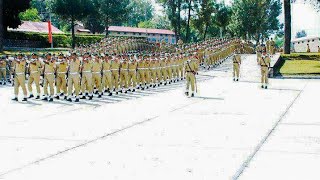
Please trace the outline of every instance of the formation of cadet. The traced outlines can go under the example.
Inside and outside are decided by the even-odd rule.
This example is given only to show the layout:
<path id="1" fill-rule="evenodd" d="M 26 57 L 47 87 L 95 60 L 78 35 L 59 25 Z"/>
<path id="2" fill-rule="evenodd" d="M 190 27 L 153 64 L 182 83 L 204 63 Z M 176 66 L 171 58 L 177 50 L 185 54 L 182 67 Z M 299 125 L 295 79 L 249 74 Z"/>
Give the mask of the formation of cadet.
<path id="1" fill-rule="evenodd" d="M 80 46 L 66 54 L 55 54 L 47 53 L 41 56 L 35 52 L 31 56 L 27 56 L 21 53 L 12 58 L 2 57 L 0 63 L 1 70 L 0 77 L 5 77 L 8 70 L 12 76 L 11 80 L 14 85 L 14 96 L 13 100 L 18 101 L 19 89 L 21 88 L 23 92 L 23 101 L 27 101 L 28 98 L 33 98 L 40 99 L 43 94 L 42 100 L 51 102 L 55 99 L 63 99 L 78 102 L 82 99 L 92 100 L 95 97 L 100 98 L 104 95 L 111 96 L 115 94 L 133 92 L 139 89 L 142 90 L 168 84 L 174 83 L 185 79 L 187 80 L 186 95 L 194 96 L 196 89 L 196 75 L 200 66 L 210 68 L 220 63 L 225 59 L 233 54 L 236 49 L 240 48 L 244 51 L 253 51 L 248 43 L 242 43 L 237 39 L 211 39 L 202 42 L 191 44 L 184 44 L 180 40 L 178 45 L 169 45 L 162 41 L 161 44 L 149 43 L 144 39 L 134 38 L 105 38 L 101 42 L 86 46 Z M 6 84 L 6 77 L 1 81 Z M 191 93 L 188 92 L 191 86 Z"/>

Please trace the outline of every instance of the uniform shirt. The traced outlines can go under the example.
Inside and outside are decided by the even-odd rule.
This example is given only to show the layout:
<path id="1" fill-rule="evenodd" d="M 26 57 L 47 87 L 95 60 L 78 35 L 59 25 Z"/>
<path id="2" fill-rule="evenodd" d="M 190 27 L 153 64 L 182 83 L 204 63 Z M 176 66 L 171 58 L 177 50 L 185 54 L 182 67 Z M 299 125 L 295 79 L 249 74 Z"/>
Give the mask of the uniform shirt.
<path id="1" fill-rule="evenodd" d="M 139 63 L 138 61 L 138 68 L 145 68 L 145 62 L 144 61 L 140 61 Z"/>
<path id="2" fill-rule="evenodd" d="M 111 64 L 111 70 L 119 70 L 120 66 L 120 62 L 112 61 Z"/>
<path id="3" fill-rule="evenodd" d="M 259 61 L 260 66 L 265 66 L 269 67 L 269 65 L 271 61 L 270 57 L 261 57 L 260 56 Z"/>
<path id="4" fill-rule="evenodd" d="M 35 60 L 35 61 L 29 64 L 29 73 L 33 73 L 40 72 L 41 66 L 41 64 L 39 60 Z"/>
<path id="5" fill-rule="evenodd" d="M 128 70 L 128 63 L 129 62 L 125 61 L 121 63 L 120 69 L 123 70 Z"/>
<path id="6" fill-rule="evenodd" d="M 19 74 L 24 73 L 25 73 L 26 61 L 20 61 L 20 63 L 16 62 L 14 64 L 14 70 L 17 75 L 19 72 Z"/>
<path id="7" fill-rule="evenodd" d="M 69 66 L 69 72 L 72 73 L 79 73 L 80 67 L 80 60 L 78 59 L 74 60 L 71 60 Z"/>
<path id="8" fill-rule="evenodd" d="M 83 62 L 82 67 L 82 72 L 92 72 L 92 63 L 88 61 L 87 62 Z"/>
<path id="9" fill-rule="evenodd" d="M 57 73 L 63 73 L 67 72 L 67 70 L 68 66 L 66 62 L 62 62 L 58 64 L 57 65 Z"/>
<path id="10" fill-rule="evenodd" d="M 51 62 L 48 62 L 44 64 L 44 71 L 45 75 L 46 73 L 50 74 L 48 73 L 54 73 L 55 71 L 55 63 Z"/>
<path id="11" fill-rule="evenodd" d="M 102 68 L 102 63 L 100 61 L 96 62 L 98 61 L 94 61 L 92 64 L 92 72 L 101 72 Z"/>
<path id="12" fill-rule="evenodd" d="M 190 60 L 192 61 L 186 61 L 185 66 L 185 71 L 188 72 L 197 72 L 198 71 L 198 67 L 195 59 Z"/>
<path id="13" fill-rule="evenodd" d="M 111 63 L 106 61 L 103 61 L 102 66 L 103 71 L 107 71 L 111 69 Z"/>
<path id="14" fill-rule="evenodd" d="M 239 64 L 240 66 L 241 62 L 241 56 L 238 54 L 236 54 L 233 58 L 233 63 Z"/>
<path id="15" fill-rule="evenodd" d="M 129 62 L 128 69 L 131 70 L 136 70 L 137 66 L 137 62 L 131 62 L 130 64 Z"/>
<path id="16" fill-rule="evenodd" d="M 0 69 L 6 68 L 6 63 L 7 65 L 6 61 L 2 60 L 0 62 Z"/>

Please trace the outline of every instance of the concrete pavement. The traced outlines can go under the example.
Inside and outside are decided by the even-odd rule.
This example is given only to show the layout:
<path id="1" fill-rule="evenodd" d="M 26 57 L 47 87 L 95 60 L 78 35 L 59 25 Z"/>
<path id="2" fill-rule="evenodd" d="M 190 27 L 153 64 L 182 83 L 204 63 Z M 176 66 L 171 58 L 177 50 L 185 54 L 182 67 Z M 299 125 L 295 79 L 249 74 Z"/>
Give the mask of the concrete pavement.
<path id="1" fill-rule="evenodd" d="M 199 73 L 199 92 L 195 98 L 186 98 L 183 94 L 184 86 L 182 82 L 171 86 L 109 98 L 74 104 L 58 101 L 52 104 L 35 100 L 28 103 L 12 103 L 9 98 L 12 92 L 12 88 L 0 88 L 0 111 L 3 118 L 0 122 L 0 179 L 105 179 L 193 179 L 197 180 L 218 179 L 292 179 L 305 172 L 311 172 L 307 179 L 319 179 L 315 168 L 309 168 L 305 171 L 297 171 L 311 163 L 317 165 L 319 158 L 319 144 L 320 134 L 317 130 L 320 123 L 316 115 L 317 105 L 309 106 L 318 100 L 317 90 L 320 86 L 320 82 L 316 80 L 273 79 L 268 90 L 259 89 L 259 68 L 253 55 L 244 55 L 240 82 L 232 82 L 232 65 L 230 60 L 212 71 Z M 289 165 L 294 169 L 280 171 L 281 167 Z M 306 118 L 304 113 L 309 113 L 310 117 Z"/>

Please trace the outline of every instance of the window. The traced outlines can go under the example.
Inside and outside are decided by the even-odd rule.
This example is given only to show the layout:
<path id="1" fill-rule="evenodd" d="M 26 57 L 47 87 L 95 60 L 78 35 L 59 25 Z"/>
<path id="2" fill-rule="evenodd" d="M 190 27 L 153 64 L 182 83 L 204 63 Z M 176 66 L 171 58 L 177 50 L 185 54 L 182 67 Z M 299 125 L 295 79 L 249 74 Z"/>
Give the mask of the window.
<path id="1" fill-rule="evenodd" d="M 133 35 L 136 35 L 136 33 L 133 33 Z"/>
<path id="2" fill-rule="evenodd" d="M 127 32 L 122 33 L 125 34 L 127 34 Z"/>
<path id="3" fill-rule="evenodd" d="M 300 42 L 297 43 L 300 44 Z"/>
<path id="4" fill-rule="evenodd" d="M 139 35 L 142 35 L 140 32 Z"/>
<path id="5" fill-rule="evenodd" d="M 295 43 L 292 44 L 295 45 Z"/>
<path id="6" fill-rule="evenodd" d="M 316 41 L 314 40 L 313 38 L 312 42 Z"/>
<path id="7" fill-rule="evenodd" d="M 308 44 L 310 41 L 311 40 L 308 40 Z"/>
<path id="8" fill-rule="evenodd" d="M 116 34 L 120 34 L 120 32 L 119 32 Z"/>
<path id="9" fill-rule="evenodd" d="M 168 37 L 167 33 L 165 36 Z"/>
<path id="10" fill-rule="evenodd" d="M 304 43 L 304 41 L 301 42 Z"/>

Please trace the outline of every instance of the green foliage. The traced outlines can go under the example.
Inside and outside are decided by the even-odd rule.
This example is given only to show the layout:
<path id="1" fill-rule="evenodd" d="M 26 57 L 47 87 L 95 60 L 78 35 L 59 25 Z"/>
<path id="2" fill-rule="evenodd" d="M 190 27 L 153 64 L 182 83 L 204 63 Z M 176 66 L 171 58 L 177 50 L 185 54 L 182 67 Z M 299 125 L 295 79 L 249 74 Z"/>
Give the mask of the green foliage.
<path id="1" fill-rule="evenodd" d="M 147 21 L 151 20 L 153 17 L 154 8 L 151 3 L 147 0 L 131 0 L 131 1 L 127 8 L 129 9 L 127 25 L 130 26 L 138 27 L 138 25 L 140 22 Z"/>
<path id="2" fill-rule="evenodd" d="M 296 38 L 308 37 L 307 36 L 307 34 L 305 30 L 303 30 L 296 33 Z"/>
<path id="3" fill-rule="evenodd" d="M 92 0 L 93 6 L 93 7 L 90 11 L 89 15 L 84 20 L 85 27 L 90 30 L 93 34 L 98 33 L 103 33 L 105 29 L 104 22 L 104 21 L 101 14 L 100 10 L 101 6 L 101 4 L 100 0 Z"/>
<path id="4" fill-rule="evenodd" d="M 40 17 L 37 9 L 35 8 L 29 8 L 31 9 L 28 9 L 24 12 L 22 12 L 19 14 L 19 18 L 23 21 L 29 21 L 38 22 L 40 21 Z"/>
<path id="5" fill-rule="evenodd" d="M 5 32 L 7 28 L 7 27 L 16 28 L 21 24 L 21 21 L 19 17 L 19 13 L 23 12 L 29 8 L 30 8 L 30 0 L 3 0 L 3 25 Z"/>
<path id="6" fill-rule="evenodd" d="M 227 6 L 223 3 L 219 4 L 216 4 L 216 12 L 214 16 L 213 21 L 220 29 L 220 35 L 222 38 L 223 34 L 223 33 L 228 25 L 229 25 L 232 13 L 232 12 L 231 8 Z"/>

